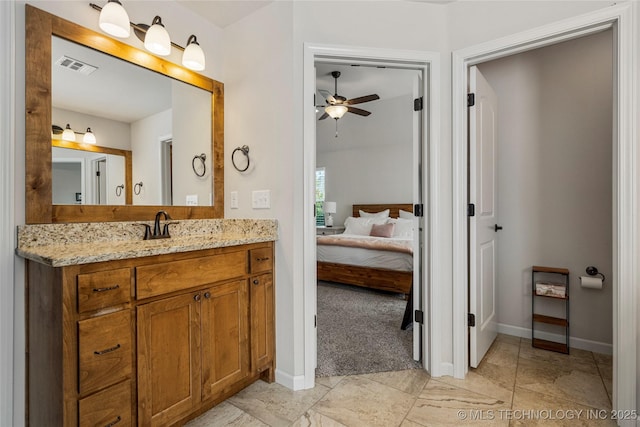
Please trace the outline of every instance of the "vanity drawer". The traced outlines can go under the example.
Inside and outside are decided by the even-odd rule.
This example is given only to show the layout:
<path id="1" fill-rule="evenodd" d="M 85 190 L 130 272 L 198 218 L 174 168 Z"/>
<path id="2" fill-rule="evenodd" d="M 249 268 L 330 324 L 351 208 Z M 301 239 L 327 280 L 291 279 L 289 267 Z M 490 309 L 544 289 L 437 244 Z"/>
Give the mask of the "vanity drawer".
<path id="1" fill-rule="evenodd" d="M 78 404 L 79 416 L 79 426 L 100 426 L 132 426 L 131 382 L 128 380 L 86 398 L 80 400 Z"/>
<path id="2" fill-rule="evenodd" d="M 127 310 L 78 322 L 79 358 L 79 391 L 82 395 L 117 382 L 131 375 L 132 371 L 132 337 L 131 312 Z"/>
<path id="3" fill-rule="evenodd" d="M 131 269 L 127 268 L 78 275 L 77 286 L 78 312 L 83 313 L 93 311 L 112 306 L 128 302 L 130 298 L 131 280 Z"/>
<path id="4" fill-rule="evenodd" d="M 141 299 L 194 287 L 215 282 L 243 276 L 247 271 L 247 258 L 246 251 L 239 251 L 216 255 L 137 267 L 136 272 L 136 298 Z"/>
<path id="5" fill-rule="evenodd" d="M 272 248 L 261 248 L 259 249 L 254 249 L 250 250 L 250 269 L 252 274 L 268 271 L 272 270 L 273 261 L 272 256 Z"/>

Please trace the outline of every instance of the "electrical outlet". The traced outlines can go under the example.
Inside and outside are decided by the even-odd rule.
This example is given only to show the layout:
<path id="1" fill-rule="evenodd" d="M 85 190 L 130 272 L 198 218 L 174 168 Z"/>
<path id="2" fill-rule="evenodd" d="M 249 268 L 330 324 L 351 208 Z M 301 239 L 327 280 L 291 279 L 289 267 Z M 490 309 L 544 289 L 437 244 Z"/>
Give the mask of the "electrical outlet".
<path id="1" fill-rule="evenodd" d="M 230 194 L 230 208 L 233 209 L 237 209 L 239 208 L 238 197 L 238 192 L 236 191 L 231 191 Z"/>
<path id="2" fill-rule="evenodd" d="M 189 206 L 197 206 L 198 204 L 198 195 L 196 194 L 192 195 L 187 195 L 186 198 L 186 205 Z"/>
<path id="3" fill-rule="evenodd" d="M 270 209 L 270 190 L 257 190 L 252 192 L 252 209 Z"/>

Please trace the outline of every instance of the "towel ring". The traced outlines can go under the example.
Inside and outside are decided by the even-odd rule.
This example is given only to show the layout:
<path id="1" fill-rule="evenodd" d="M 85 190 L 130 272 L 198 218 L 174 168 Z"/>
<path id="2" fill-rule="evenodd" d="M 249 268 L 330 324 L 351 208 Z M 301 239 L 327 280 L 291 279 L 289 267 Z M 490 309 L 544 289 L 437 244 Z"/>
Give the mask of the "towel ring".
<path id="1" fill-rule="evenodd" d="M 125 184 L 121 184 L 121 185 L 116 186 L 115 193 L 117 197 L 120 197 L 125 186 L 123 185 Z"/>
<path id="2" fill-rule="evenodd" d="M 243 147 L 238 147 L 233 150 L 232 155 L 231 157 L 234 168 L 240 172 L 242 172 L 246 171 L 249 167 L 250 163 L 249 152 L 249 147 L 246 145 L 241 146 Z M 246 158 L 247 162 L 245 167 L 241 169 L 236 165 L 234 157 L 237 151 L 240 151 Z"/>
<path id="3" fill-rule="evenodd" d="M 133 190 L 135 195 L 139 195 L 141 192 L 142 186 L 143 188 L 143 183 L 141 182 L 139 182 L 135 184 Z"/>
<path id="4" fill-rule="evenodd" d="M 206 159 L 206 155 L 207 154 L 203 153 L 202 154 L 194 156 L 192 160 L 192 168 L 197 177 L 203 177 L 206 173 L 206 165 L 205 161 Z M 202 172 L 200 174 L 196 168 L 196 160 L 199 159 L 201 163 L 202 168 Z"/>

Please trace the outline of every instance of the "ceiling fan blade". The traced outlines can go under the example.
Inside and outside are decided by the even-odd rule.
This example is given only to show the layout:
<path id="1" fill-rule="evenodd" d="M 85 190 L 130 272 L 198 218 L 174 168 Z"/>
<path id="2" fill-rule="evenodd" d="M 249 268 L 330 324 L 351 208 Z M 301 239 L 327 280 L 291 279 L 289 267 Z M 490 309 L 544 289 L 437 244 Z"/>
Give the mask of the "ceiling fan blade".
<path id="1" fill-rule="evenodd" d="M 346 105 L 351 105 L 363 103 L 372 101 L 380 99 L 378 95 L 376 94 L 372 94 L 370 95 L 364 96 L 346 100 L 342 103 Z"/>
<path id="2" fill-rule="evenodd" d="M 359 108 L 353 107 L 347 107 L 349 109 L 346 111 L 359 115 L 364 116 L 368 116 L 372 113 L 370 112 Z"/>
<path id="3" fill-rule="evenodd" d="M 329 116 L 326 112 L 317 120 L 323 120 L 329 117 Z"/>

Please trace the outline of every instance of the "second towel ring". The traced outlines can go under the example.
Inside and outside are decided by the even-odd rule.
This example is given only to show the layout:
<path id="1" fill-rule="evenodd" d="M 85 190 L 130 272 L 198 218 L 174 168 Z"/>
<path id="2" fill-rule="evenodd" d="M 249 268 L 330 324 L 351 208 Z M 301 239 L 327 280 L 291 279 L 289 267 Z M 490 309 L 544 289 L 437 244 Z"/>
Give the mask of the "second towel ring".
<path id="1" fill-rule="evenodd" d="M 203 153 L 202 154 L 194 156 L 192 160 L 192 168 L 195 174 L 199 177 L 203 177 L 206 173 L 206 165 L 205 161 L 206 159 L 206 155 L 207 154 Z M 201 172 L 199 172 L 196 168 L 196 163 L 195 163 L 197 159 L 199 159 L 201 163 Z"/>
<path id="2" fill-rule="evenodd" d="M 249 167 L 250 163 L 249 152 L 249 147 L 246 145 L 241 146 L 243 147 L 238 147 L 233 150 L 231 158 L 234 168 L 240 172 L 242 172 L 246 171 Z M 240 168 L 236 165 L 234 157 L 237 151 L 239 151 L 244 154 L 245 157 L 247 162 L 245 167 L 244 168 Z"/>
<path id="3" fill-rule="evenodd" d="M 133 190 L 135 195 L 140 195 L 143 184 L 143 182 L 139 182 L 135 184 Z"/>

